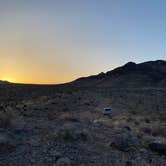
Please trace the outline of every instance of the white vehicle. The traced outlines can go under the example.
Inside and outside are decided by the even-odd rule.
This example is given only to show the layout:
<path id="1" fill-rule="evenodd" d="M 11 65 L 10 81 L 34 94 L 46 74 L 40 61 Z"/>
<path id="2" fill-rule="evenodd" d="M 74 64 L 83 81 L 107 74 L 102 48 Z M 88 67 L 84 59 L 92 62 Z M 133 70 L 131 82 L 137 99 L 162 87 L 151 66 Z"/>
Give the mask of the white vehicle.
<path id="1" fill-rule="evenodd" d="M 103 114 L 106 115 L 110 115 L 112 113 L 112 109 L 110 108 L 104 108 L 103 110 Z"/>

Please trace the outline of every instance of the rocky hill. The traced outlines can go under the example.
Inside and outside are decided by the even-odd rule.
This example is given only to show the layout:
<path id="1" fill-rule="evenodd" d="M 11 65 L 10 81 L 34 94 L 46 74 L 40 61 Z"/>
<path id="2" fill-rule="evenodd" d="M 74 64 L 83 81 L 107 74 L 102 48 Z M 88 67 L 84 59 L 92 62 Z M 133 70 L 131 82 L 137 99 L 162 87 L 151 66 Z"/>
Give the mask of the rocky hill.
<path id="1" fill-rule="evenodd" d="M 122 88 L 130 88 L 149 87 L 155 87 L 161 88 L 166 86 L 166 61 L 160 60 L 156 60 L 158 61 L 150 61 L 138 64 L 137 64 L 133 62 L 129 62 L 123 66 L 117 68 L 113 70 L 109 71 L 105 73 L 100 73 L 100 74 L 87 77 L 83 77 L 76 80 L 71 83 L 71 85 L 78 86 L 84 86 L 103 87 Z"/>

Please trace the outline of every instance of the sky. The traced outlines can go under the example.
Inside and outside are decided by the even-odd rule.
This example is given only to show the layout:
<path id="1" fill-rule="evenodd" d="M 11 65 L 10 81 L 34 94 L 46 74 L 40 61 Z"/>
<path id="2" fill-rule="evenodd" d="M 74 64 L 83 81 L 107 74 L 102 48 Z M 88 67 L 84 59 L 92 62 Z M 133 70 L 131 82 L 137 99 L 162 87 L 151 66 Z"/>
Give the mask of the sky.
<path id="1" fill-rule="evenodd" d="M 97 74 L 101 72 L 105 72 L 131 61 L 138 63 L 151 60 L 161 59 L 166 60 L 166 0 L 0 0 L 0 80 L 7 80 L 13 82 L 26 83 L 45 84 L 62 83 L 71 81 L 79 77 Z"/>

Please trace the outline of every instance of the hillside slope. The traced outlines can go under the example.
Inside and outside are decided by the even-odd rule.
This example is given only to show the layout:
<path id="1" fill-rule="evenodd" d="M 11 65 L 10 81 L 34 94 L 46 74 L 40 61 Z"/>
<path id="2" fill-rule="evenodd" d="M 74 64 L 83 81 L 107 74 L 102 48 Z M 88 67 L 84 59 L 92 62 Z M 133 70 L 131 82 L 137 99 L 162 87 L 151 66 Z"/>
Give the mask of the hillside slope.
<path id="1" fill-rule="evenodd" d="M 130 88 L 149 87 L 156 87 L 161 88 L 166 86 L 166 61 L 160 60 L 156 60 L 158 61 L 150 61 L 138 64 L 137 64 L 133 62 L 129 62 L 123 66 L 117 68 L 111 71 L 109 71 L 105 73 L 100 73 L 100 74 L 87 77 L 83 77 L 76 80 L 70 83 L 71 85 L 78 86 L 90 86 L 103 87 L 122 88 Z"/>

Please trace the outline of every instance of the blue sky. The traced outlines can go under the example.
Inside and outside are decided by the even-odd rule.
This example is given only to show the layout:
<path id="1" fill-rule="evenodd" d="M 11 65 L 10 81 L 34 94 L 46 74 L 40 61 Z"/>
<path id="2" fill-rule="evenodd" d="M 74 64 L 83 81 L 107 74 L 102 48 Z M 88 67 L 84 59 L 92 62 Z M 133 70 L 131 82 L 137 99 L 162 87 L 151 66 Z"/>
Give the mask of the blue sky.
<path id="1" fill-rule="evenodd" d="M 0 33 L 1 37 L 0 42 L 0 56 L 1 60 L 0 65 L 0 79 L 8 79 L 16 82 L 39 83 L 58 83 L 70 81 L 78 77 L 96 74 L 102 71 L 107 71 L 112 69 L 129 61 L 141 62 L 151 60 L 162 59 L 166 59 L 166 49 L 165 45 L 166 41 L 166 1 L 162 0 L 27 0 L 2 0 L 0 3 Z"/>

